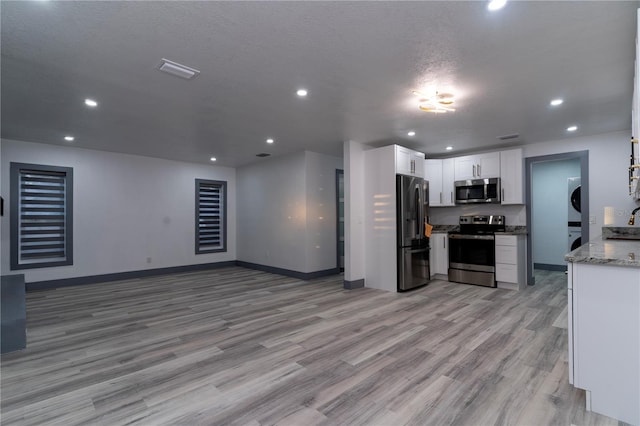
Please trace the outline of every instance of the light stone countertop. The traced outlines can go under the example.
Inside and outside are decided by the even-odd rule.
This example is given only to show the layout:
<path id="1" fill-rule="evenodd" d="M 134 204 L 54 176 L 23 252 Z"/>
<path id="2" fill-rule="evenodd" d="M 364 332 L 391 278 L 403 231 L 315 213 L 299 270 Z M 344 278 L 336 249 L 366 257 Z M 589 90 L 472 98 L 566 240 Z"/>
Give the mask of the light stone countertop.
<path id="1" fill-rule="evenodd" d="M 496 235 L 526 235 L 528 234 L 526 226 L 506 226 L 506 230 L 503 232 L 495 232 Z"/>
<path id="2" fill-rule="evenodd" d="M 608 265 L 640 267 L 640 241 L 614 240 L 603 240 L 596 238 L 567 254 L 564 259 L 568 262 Z"/>

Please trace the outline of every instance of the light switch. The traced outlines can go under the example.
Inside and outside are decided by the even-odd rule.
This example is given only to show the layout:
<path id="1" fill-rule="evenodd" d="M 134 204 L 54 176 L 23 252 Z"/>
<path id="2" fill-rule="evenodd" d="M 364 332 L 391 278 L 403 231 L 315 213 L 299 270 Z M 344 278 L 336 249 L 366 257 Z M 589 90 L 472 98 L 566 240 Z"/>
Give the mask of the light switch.
<path id="1" fill-rule="evenodd" d="M 596 216 L 589 216 L 589 224 L 596 224 Z"/>

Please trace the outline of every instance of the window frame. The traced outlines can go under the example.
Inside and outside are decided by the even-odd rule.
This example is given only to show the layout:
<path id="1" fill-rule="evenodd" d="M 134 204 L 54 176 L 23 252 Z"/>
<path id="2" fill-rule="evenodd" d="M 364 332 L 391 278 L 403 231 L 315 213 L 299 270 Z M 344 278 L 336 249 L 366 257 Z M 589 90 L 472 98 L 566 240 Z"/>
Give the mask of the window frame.
<path id="1" fill-rule="evenodd" d="M 227 251 L 227 181 L 203 179 L 195 179 L 195 255 L 225 252 Z M 222 233 L 221 244 L 220 248 L 208 249 L 202 249 L 200 243 L 200 226 L 199 228 L 200 218 L 199 214 L 200 210 L 200 188 L 201 184 L 214 185 L 220 186 L 221 199 L 220 202 L 222 205 L 221 209 L 222 219 L 220 227 Z"/>
<path id="2" fill-rule="evenodd" d="M 31 269 L 52 267 L 73 265 L 73 168 L 67 167 L 25 163 L 10 162 L 10 242 L 11 246 L 10 253 L 10 270 L 16 270 Z M 65 173 L 64 216 L 64 226 L 65 260 L 45 260 L 41 262 L 36 261 L 28 263 L 20 263 L 19 255 L 20 253 L 20 213 L 19 209 L 20 205 L 20 174 L 24 170 L 59 173 Z"/>

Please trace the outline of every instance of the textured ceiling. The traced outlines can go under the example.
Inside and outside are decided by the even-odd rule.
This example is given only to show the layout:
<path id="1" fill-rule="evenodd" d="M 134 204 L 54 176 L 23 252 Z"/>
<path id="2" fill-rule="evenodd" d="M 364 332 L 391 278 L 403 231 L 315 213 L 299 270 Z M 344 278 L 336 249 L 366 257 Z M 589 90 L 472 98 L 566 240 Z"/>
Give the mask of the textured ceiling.
<path id="1" fill-rule="evenodd" d="M 511 144 L 523 144 L 630 129 L 638 1 L 540 2 L 511 1 L 500 12 L 487 12 L 485 1 L 405 2 L 84 2 L 2 1 L 1 6 L 1 121 L 3 138 L 63 145 L 66 133 L 76 136 L 74 146 L 197 162 L 217 156 L 219 165 L 237 166 L 261 160 L 254 155 L 263 152 L 281 155 L 305 149 L 340 156 L 345 139 L 378 146 L 396 142 L 436 156 L 443 155 L 446 144 L 455 146 L 453 153 L 499 146 L 498 136 L 519 133 Z M 411 91 L 433 85 L 458 94 L 457 112 L 437 115 L 419 111 Z M 156 70 L 163 57 L 200 70 L 200 75 L 189 82 Z M 98 100 L 99 107 L 90 111 L 82 102 L 87 96 Z M 557 96 L 566 99 L 564 105 L 551 109 L 548 102 Z M 309 89 L 309 96 L 303 100 L 294 94 L 300 86 Z M 572 123 L 580 127 L 573 135 L 564 130 Z M 277 141 L 271 146 L 264 142 L 269 136 Z M 410 129 L 418 133 L 411 139 L 406 134 Z"/>

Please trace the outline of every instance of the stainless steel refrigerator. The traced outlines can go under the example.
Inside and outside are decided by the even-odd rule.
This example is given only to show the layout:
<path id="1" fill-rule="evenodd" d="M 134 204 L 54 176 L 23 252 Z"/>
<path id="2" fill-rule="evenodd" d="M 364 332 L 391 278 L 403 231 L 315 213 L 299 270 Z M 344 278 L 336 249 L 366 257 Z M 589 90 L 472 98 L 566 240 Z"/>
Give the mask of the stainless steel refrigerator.
<path id="1" fill-rule="evenodd" d="M 429 240 L 425 235 L 425 224 L 428 211 L 428 182 L 418 177 L 397 175 L 396 187 L 397 203 L 397 230 L 398 234 L 397 269 L 398 291 L 406 291 L 427 284 L 430 276 L 429 253 Z"/>

